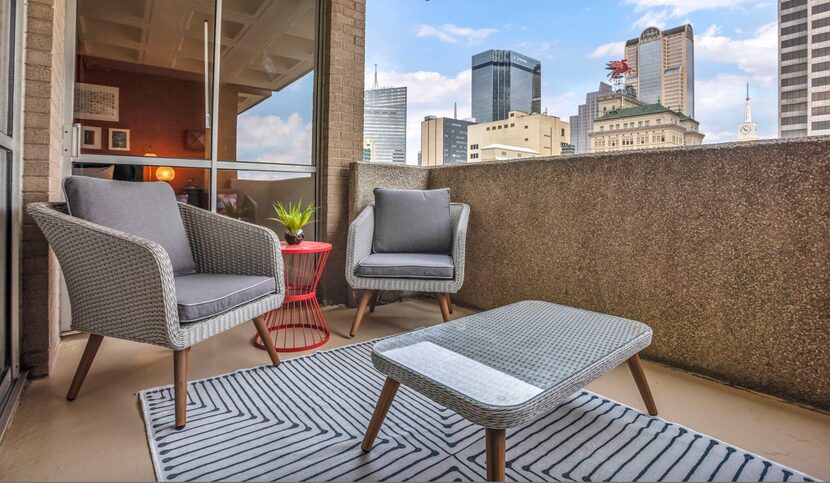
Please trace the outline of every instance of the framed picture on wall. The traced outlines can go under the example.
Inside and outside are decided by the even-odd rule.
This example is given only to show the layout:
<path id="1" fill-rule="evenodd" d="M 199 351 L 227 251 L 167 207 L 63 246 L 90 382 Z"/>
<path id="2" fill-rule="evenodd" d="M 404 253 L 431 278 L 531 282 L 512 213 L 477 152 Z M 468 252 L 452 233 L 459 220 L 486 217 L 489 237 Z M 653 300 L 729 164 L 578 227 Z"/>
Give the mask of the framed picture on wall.
<path id="1" fill-rule="evenodd" d="M 84 149 L 89 149 L 100 150 L 102 145 L 101 142 L 102 130 L 100 127 L 84 126 L 82 128 L 82 140 L 81 147 Z"/>
<path id="2" fill-rule="evenodd" d="M 109 128 L 109 150 L 116 151 L 130 151 L 130 129 L 113 128 Z"/>

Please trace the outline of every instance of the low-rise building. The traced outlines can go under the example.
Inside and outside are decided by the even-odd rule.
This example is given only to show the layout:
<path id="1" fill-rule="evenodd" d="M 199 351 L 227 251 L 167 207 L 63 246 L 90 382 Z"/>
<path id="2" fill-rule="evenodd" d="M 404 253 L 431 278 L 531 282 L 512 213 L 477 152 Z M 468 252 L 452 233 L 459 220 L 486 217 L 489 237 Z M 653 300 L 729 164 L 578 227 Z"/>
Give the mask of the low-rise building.
<path id="1" fill-rule="evenodd" d="M 602 99 L 599 106 L 602 115 L 595 120 L 592 132 L 589 134 L 590 152 L 602 152 L 671 147 L 701 144 L 705 135 L 699 131 L 699 122 L 686 115 L 672 110 L 659 103 L 651 104 L 642 104 L 637 100 L 622 94 L 613 94 Z"/>
<path id="2" fill-rule="evenodd" d="M 492 161 L 498 159 L 510 159 L 541 156 L 554 156 L 562 154 L 562 143 L 570 144 L 570 124 L 558 117 L 541 114 L 529 114 L 518 111 L 511 111 L 505 120 L 468 125 L 468 162 Z"/>
<path id="3" fill-rule="evenodd" d="M 467 128 L 473 122 L 444 117 L 427 116 L 421 124 L 421 148 L 419 164 L 423 166 L 432 166 L 463 163 L 467 161 L 467 144 L 468 137 Z"/>

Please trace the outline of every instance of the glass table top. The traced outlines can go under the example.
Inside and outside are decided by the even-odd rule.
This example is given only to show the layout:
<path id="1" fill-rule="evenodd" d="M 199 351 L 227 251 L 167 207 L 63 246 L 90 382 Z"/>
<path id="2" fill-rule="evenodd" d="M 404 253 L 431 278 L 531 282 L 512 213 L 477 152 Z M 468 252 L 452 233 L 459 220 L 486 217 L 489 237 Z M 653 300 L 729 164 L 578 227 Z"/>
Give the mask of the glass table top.
<path id="1" fill-rule="evenodd" d="M 544 392 L 554 388 L 628 346 L 648 344 L 652 330 L 641 322 L 541 301 L 524 301 L 458 319 L 453 321 L 381 340 L 372 348 L 375 355 L 410 372 L 489 406 L 514 406 L 523 403 Z"/>

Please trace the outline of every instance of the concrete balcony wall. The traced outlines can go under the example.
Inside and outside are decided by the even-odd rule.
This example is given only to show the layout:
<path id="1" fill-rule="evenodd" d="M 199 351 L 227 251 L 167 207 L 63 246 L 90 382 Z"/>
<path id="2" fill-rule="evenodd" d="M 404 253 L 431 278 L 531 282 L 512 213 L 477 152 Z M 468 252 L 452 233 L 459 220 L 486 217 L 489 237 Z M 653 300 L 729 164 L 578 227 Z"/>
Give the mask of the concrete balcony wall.
<path id="1" fill-rule="evenodd" d="M 456 301 L 484 310 L 524 299 L 540 299 L 643 321 L 654 329 L 654 339 L 645 357 L 741 386 L 830 410 L 830 137 L 702 146 L 683 149 L 602 154 L 425 168 L 359 163 L 352 164 L 350 210 L 352 217 L 372 199 L 372 189 L 379 186 L 421 188 L 451 187 L 453 200 L 469 203 L 472 209 L 467 248 L 466 282 Z"/>

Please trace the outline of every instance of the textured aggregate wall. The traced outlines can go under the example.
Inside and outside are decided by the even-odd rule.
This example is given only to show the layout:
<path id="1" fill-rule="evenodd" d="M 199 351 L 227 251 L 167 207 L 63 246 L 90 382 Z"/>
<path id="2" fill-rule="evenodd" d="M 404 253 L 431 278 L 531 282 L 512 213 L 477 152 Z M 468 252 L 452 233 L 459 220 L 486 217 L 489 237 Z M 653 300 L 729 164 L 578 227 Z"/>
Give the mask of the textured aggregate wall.
<path id="1" fill-rule="evenodd" d="M 484 310 L 523 299 L 541 299 L 644 321 L 654 329 L 654 340 L 645 357 L 784 398 L 830 409 L 830 137 L 806 140 L 769 141 L 666 150 L 522 160 L 419 169 L 358 163 L 352 166 L 352 215 L 370 200 L 375 186 L 398 186 L 405 179 L 410 187 L 451 187 L 453 200 L 470 203 L 472 210 L 467 249 L 466 282 L 455 300 Z"/>

